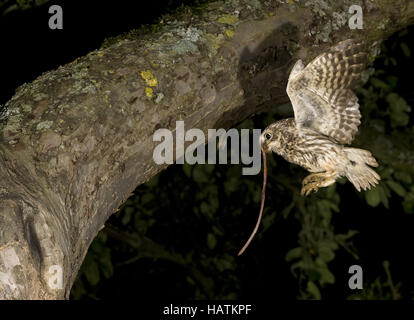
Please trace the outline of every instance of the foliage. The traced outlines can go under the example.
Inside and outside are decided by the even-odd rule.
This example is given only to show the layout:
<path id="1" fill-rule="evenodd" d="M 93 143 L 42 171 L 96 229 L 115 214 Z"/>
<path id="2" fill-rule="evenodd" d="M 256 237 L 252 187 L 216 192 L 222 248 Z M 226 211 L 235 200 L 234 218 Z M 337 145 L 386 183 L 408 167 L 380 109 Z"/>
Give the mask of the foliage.
<path id="1" fill-rule="evenodd" d="M 7 0 L 0 3 L 0 12 L 3 16 L 4 15 L 8 14 L 14 11 L 22 10 L 26 10 L 41 6 L 50 1 L 48 0 L 23 0 L 7 1 Z"/>
<path id="2" fill-rule="evenodd" d="M 403 283 L 397 283 L 395 286 L 393 283 L 390 271 L 390 267 L 389 261 L 384 261 L 383 265 L 386 275 L 386 280 L 382 282 L 381 277 L 377 277 L 374 281 L 368 284 L 366 288 L 358 293 L 349 296 L 348 299 L 351 300 L 397 300 L 401 298 L 400 289 Z"/>

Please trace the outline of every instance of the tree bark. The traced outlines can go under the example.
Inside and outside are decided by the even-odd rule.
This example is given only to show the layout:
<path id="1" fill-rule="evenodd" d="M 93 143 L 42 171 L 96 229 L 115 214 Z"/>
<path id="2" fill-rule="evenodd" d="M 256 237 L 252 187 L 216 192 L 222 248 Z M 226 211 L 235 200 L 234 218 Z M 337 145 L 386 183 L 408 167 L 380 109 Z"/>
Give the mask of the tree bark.
<path id="1" fill-rule="evenodd" d="M 157 128 L 174 129 L 176 120 L 184 120 L 186 129 L 227 128 L 254 114 L 288 102 L 285 88 L 290 67 L 299 57 L 307 62 L 333 44 L 348 37 L 364 41 L 369 48 L 374 42 L 379 43 L 394 32 L 414 22 L 414 1 L 346 1 L 323 0 L 317 1 L 275 1 L 240 0 L 225 2 L 216 2 L 166 18 L 146 34 L 132 35 L 109 46 L 95 51 L 55 70 L 43 74 L 31 83 L 21 86 L 3 108 L 0 126 L 0 299 L 64 299 L 69 297 L 70 290 L 90 243 L 107 220 L 138 186 L 167 166 L 155 164 L 152 157 L 154 145 L 152 135 Z M 349 8 L 353 4 L 360 4 L 364 11 L 364 30 L 350 30 L 348 26 Z M 373 58 L 376 50 L 370 50 Z"/>

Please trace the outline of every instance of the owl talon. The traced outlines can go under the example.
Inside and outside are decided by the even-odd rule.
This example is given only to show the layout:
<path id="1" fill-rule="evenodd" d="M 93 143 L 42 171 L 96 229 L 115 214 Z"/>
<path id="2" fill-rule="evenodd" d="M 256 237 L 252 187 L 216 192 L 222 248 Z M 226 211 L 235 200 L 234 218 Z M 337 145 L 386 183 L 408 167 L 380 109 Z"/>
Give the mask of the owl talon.
<path id="1" fill-rule="evenodd" d="M 309 183 L 305 185 L 304 185 L 301 190 L 301 195 L 303 196 L 307 196 L 313 192 L 317 192 L 319 188 L 319 183 Z"/>
<path id="2" fill-rule="evenodd" d="M 321 174 L 311 174 L 309 175 L 303 179 L 302 185 L 303 187 L 310 184 L 319 184 L 321 182 L 322 178 L 320 175 Z"/>
<path id="3" fill-rule="evenodd" d="M 321 173 L 311 174 L 304 178 L 303 182 L 302 183 L 301 195 L 304 196 L 308 196 L 311 192 L 316 192 L 320 189 L 318 188 L 326 187 L 334 183 L 335 183 L 335 172 L 325 172 Z"/>
<path id="4" fill-rule="evenodd" d="M 307 196 L 313 192 L 317 192 L 323 181 L 323 177 L 319 174 L 311 174 L 304 178 L 304 179 L 302 183 L 301 195 L 303 196 Z"/>

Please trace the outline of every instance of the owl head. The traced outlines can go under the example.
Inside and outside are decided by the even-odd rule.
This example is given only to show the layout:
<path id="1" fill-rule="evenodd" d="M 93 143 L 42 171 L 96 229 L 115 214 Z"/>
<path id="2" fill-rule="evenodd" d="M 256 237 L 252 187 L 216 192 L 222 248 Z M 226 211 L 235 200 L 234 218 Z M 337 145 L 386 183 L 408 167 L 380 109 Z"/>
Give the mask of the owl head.
<path id="1" fill-rule="evenodd" d="M 276 123 L 269 126 L 265 129 L 261 135 L 260 140 L 261 148 L 267 153 L 271 152 L 280 148 L 280 132 L 278 127 Z"/>
<path id="2" fill-rule="evenodd" d="M 269 128 L 266 128 L 260 137 L 260 144 L 262 149 L 267 153 L 271 151 L 271 147 L 270 145 L 273 139 L 273 134 L 272 130 L 269 130 Z"/>
<path id="3" fill-rule="evenodd" d="M 268 126 L 263 132 L 260 137 L 260 141 L 261 147 L 266 153 L 273 152 L 280 153 L 277 151 L 281 150 L 284 139 L 284 135 L 289 135 L 292 125 L 294 125 L 294 121 L 292 118 L 280 120 Z"/>

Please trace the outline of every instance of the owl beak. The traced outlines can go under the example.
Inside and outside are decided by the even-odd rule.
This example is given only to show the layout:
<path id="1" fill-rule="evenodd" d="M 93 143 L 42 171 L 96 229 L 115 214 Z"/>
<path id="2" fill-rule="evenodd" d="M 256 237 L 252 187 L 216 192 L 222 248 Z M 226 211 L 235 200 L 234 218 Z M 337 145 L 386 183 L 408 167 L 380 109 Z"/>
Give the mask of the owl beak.
<path id="1" fill-rule="evenodd" d="M 266 152 L 264 153 L 269 153 L 270 149 L 269 151 L 269 148 L 267 148 L 264 146 L 261 147 L 262 151 Z"/>
<path id="2" fill-rule="evenodd" d="M 262 149 L 264 145 L 264 139 L 265 141 L 263 134 L 260 136 L 260 145 Z"/>
<path id="3" fill-rule="evenodd" d="M 261 135 L 260 138 L 260 142 L 261 150 L 265 152 L 266 153 L 270 152 L 269 151 L 269 150 L 270 149 L 266 148 L 265 143 L 265 139 L 263 135 Z"/>

